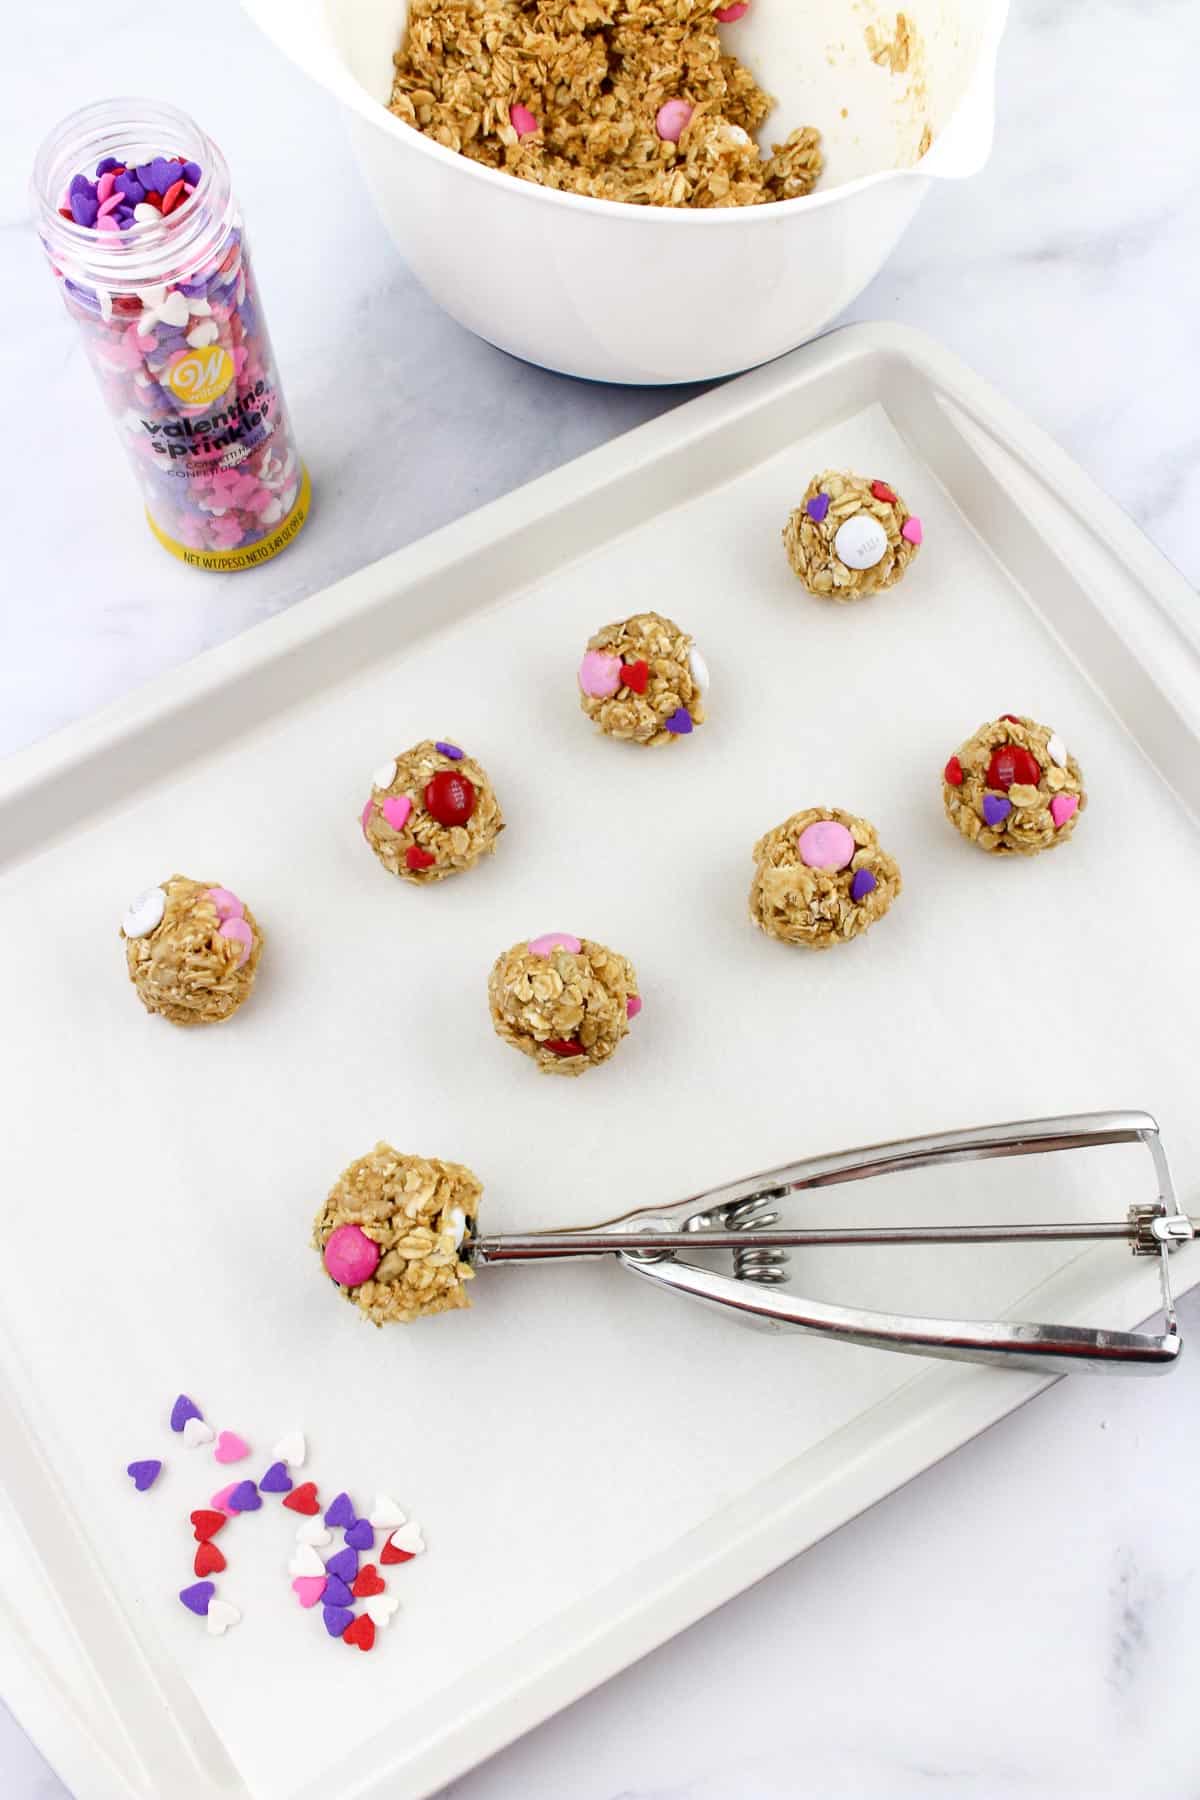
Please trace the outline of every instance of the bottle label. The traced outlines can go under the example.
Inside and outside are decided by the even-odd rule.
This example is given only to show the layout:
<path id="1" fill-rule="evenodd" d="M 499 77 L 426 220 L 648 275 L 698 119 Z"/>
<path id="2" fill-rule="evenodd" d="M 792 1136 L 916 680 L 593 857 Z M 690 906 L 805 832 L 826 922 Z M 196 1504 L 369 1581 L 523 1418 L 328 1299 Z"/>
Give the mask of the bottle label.
<path id="1" fill-rule="evenodd" d="M 271 559 L 289 544 L 302 528 L 307 518 L 311 501 L 311 484 L 307 469 L 302 466 L 302 479 L 296 500 L 289 514 L 268 534 L 249 544 L 224 550 L 208 550 L 192 548 L 172 538 L 159 527 L 148 508 L 146 515 L 151 531 L 160 544 L 176 557 L 190 566 L 222 572 L 231 572 L 255 566 Z"/>

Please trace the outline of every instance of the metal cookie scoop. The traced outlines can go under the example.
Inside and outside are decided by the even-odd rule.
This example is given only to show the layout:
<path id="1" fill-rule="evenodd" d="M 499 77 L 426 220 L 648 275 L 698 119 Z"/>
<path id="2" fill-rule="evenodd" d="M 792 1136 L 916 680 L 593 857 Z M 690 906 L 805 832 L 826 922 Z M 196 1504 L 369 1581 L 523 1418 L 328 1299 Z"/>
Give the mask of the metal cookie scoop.
<path id="1" fill-rule="evenodd" d="M 472 1237 L 459 1253 L 475 1267 L 611 1255 L 641 1277 L 772 1329 L 786 1328 L 910 1354 L 1056 1373 L 1072 1371 L 1158 1373 L 1171 1369 L 1182 1348 L 1169 1279 L 1169 1256 L 1194 1238 L 1199 1224 L 1179 1209 L 1155 1119 L 1132 1110 L 1051 1118 L 910 1139 L 796 1162 L 695 1196 L 664 1209 L 644 1208 L 591 1227 Z M 825 1303 L 785 1292 L 787 1249 L 805 1247 L 966 1244 L 1109 1239 L 1125 1241 L 1135 1255 L 1159 1258 L 1165 1319 L 1161 1334 L 1018 1322 L 928 1318 Z M 786 1227 L 777 1205 L 798 1192 L 937 1165 L 1131 1143 L 1143 1144 L 1153 1162 L 1157 1197 L 1131 1205 L 1124 1220 L 1030 1224 L 873 1227 Z M 732 1251 L 733 1275 L 722 1274 L 685 1260 L 687 1251 Z"/>

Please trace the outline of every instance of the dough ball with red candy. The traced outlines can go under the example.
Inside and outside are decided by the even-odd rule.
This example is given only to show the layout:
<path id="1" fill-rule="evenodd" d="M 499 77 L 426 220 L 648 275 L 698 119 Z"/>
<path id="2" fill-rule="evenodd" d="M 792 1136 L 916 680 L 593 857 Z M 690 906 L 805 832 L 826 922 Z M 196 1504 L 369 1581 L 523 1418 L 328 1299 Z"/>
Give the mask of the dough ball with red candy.
<path id="1" fill-rule="evenodd" d="M 498 1036 L 535 1062 L 544 1073 L 575 1077 L 611 1058 L 642 1008 L 635 971 L 628 959 L 599 943 L 561 932 L 553 932 L 515 944 L 498 958 L 491 971 L 488 988 L 491 1017 Z"/>
<path id="2" fill-rule="evenodd" d="M 504 822 L 494 790 L 485 769 L 453 741 L 425 740 L 381 766 L 373 776 L 371 793 L 361 813 L 362 830 L 368 844 L 387 871 L 417 885 L 428 885 L 473 867 L 485 855 L 493 852 Z"/>
<path id="3" fill-rule="evenodd" d="M 963 836 L 988 853 L 1032 856 L 1059 845 L 1071 837 L 1088 802 L 1080 766 L 1057 732 L 1031 718 L 1008 714 L 982 726 L 948 759 L 943 771 L 943 802 L 948 819 Z"/>

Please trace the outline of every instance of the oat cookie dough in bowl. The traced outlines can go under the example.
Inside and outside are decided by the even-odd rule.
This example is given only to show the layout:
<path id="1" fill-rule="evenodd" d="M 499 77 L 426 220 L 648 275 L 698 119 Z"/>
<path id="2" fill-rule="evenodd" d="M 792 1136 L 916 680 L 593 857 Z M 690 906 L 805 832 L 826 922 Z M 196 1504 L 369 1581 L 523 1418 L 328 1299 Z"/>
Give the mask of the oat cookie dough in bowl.
<path id="1" fill-rule="evenodd" d="M 494 849 L 505 823 L 493 788 L 484 768 L 452 740 L 425 740 L 382 764 L 373 774 L 371 793 L 362 810 L 360 821 L 364 838 L 382 865 L 391 873 L 415 885 L 428 885 L 469 869 Z"/>
<path id="2" fill-rule="evenodd" d="M 543 366 L 586 378 L 652 384 L 712 378 L 763 363 L 815 335 L 875 277 L 934 181 L 973 174 L 986 160 L 992 140 L 994 67 L 1008 0 L 912 0 L 901 13 L 881 0 L 741 0 L 722 5 L 650 3 L 632 12 L 609 0 L 577 4 L 481 0 L 242 0 L 276 46 L 339 99 L 372 196 L 414 273 L 459 322 L 502 349 Z"/>
<path id="3" fill-rule="evenodd" d="M 245 1001 L 252 991 L 264 941 L 262 928 L 248 906 L 225 886 L 176 874 L 139 894 L 126 909 L 121 928 L 129 977 L 145 1009 L 178 1025 L 199 1025 L 227 1020 Z"/>
<path id="4" fill-rule="evenodd" d="M 605 626 L 590 638 L 576 675 L 581 709 L 609 737 L 660 748 L 688 737 L 705 721 L 704 697 L 710 680 L 707 664 L 691 636 L 671 620 L 655 612 L 644 612 Z"/>
<path id="5" fill-rule="evenodd" d="M 813 595 L 842 602 L 857 601 L 891 587 L 904 577 L 924 541 L 922 524 L 887 481 L 828 469 L 811 480 L 801 503 L 790 515 L 783 531 L 783 544 L 792 570 Z"/>
<path id="6" fill-rule="evenodd" d="M 496 1034 L 531 1059 L 543 1073 L 576 1077 L 610 1059 L 643 1007 L 635 972 L 627 958 L 599 943 L 562 932 L 553 932 L 515 944 L 497 958 L 488 980 L 488 1001 Z"/>
<path id="7" fill-rule="evenodd" d="M 1062 844 L 1073 835 L 1088 801 L 1080 766 L 1058 733 L 1032 718 L 1009 714 L 980 727 L 945 763 L 942 781 L 944 809 L 953 826 L 978 848 L 992 854 L 1033 856 Z"/>
<path id="8" fill-rule="evenodd" d="M 874 825 L 842 809 L 817 807 L 798 812 L 764 835 L 754 846 L 755 871 L 749 898 L 750 917 L 761 931 L 786 943 L 822 950 L 843 944 L 861 935 L 887 913 L 903 887 L 897 861 L 881 847 Z"/>
<path id="9" fill-rule="evenodd" d="M 470 1306 L 467 1284 L 473 1277 L 473 1268 L 459 1254 L 472 1237 L 483 1185 L 465 1165 L 400 1152 L 384 1141 L 342 1171 L 315 1220 L 312 1237 L 326 1274 L 373 1324 L 401 1323 Z"/>

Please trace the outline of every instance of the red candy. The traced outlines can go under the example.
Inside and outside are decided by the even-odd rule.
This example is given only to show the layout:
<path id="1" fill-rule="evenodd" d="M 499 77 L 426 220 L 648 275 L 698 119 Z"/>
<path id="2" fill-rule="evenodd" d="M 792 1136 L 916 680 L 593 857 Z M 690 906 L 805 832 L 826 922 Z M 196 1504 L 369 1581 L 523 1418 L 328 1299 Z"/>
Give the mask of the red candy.
<path id="1" fill-rule="evenodd" d="M 464 825 L 471 816 L 476 806 L 476 792 L 473 783 L 466 777 L 454 771 L 442 770 L 427 783 L 424 793 L 425 808 L 438 823 L 448 827 Z"/>
<path id="2" fill-rule="evenodd" d="M 544 1047 L 560 1057 L 571 1057 L 584 1054 L 583 1048 L 576 1040 L 553 1039 L 544 1041 Z"/>
<path id="3" fill-rule="evenodd" d="M 1018 716 L 1006 714 L 1001 716 L 1002 720 L 1019 724 L 1023 722 Z"/>
<path id="4" fill-rule="evenodd" d="M 1041 778 L 1041 767 L 1031 753 L 1023 747 L 1011 744 L 998 746 L 993 752 L 988 766 L 987 787 L 1006 791 L 1014 784 L 1037 786 Z"/>
<path id="5" fill-rule="evenodd" d="M 644 693 L 648 684 L 649 670 L 647 662 L 642 659 L 632 664 L 626 663 L 622 665 L 621 676 L 623 684 L 632 691 L 640 695 Z"/>
<path id="6" fill-rule="evenodd" d="M 374 1647 L 376 1628 L 370 1617 L 365 1614 L 354 1619 L 342 1635 L 342 1641 L 365 1652 L 369 1651 Z"/>
<path id="7" fill-rule="evenodd" d="M 202 1544 L 206 1543 L 216 1536 L 224 1527 L 228 1521 L 228 1517 L 225 1513 L 207 1509 L 191 1512 L 190 1519 L 194 1529 L 195 1542 Z"/>
<path id="8" fill-rule="evenodd" d="M 962 766 L 958 757 L 954 754 L 948 761 L 944 770 L 944 779 L 951 785 L 957 787 L 962 784 L 964 777 Z"/>
<path id="9" fill-rule="evenodd" d="M 218 1547 L 210 1541 L 199 1544 L 194 1561 L 194 1570 L 197 1577 L 202 1579 L 212 1574 L 224 1571 L 227 1566 L 226 1558 Z"/>
<path id="10" fill-rule="evenodd" d="M 871 485 L 871 492 L 874 497 L 882 502 L 893 503 L 897 502 L 897 495 L 883 481 L 873 481 Z"/>
<path id="11" fill-rule="evenodd" d="M 416 845 L 412 845 L 406 850 L 405 857 L 406 864 L 409 869 L 415 871 L 421 871 L 433 866 L 436 860 L 432 854 Z"/>
<path id="12" fill-rule="evenodd" d="M 367 1598 L 386 1592 L 386 1585 L 373 1564 L 368 1563 L 360 1570 L 351 1587 L 351 1593 L 356 1598 Z"/>
<path id="13" fill-rule="evenodd" d="M 284 1498 L 283 1503 L 285 1507 L 307 1516 L 315 1515 L 320 1511 L 316 1483 L 308 1482 L 296 1488 Z"/>

